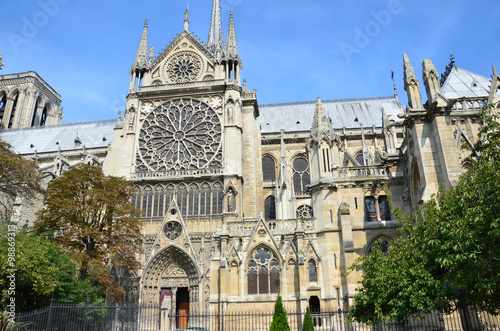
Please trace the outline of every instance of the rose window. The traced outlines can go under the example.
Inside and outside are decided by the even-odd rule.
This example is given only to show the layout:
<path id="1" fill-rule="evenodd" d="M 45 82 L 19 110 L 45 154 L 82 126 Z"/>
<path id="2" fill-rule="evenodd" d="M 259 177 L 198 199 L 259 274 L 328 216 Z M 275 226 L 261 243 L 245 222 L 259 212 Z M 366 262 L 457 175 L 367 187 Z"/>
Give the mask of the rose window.
<path id="1" fill-rule="evenodd" d="M 311 206 L 307 205 L 303 205 L 299 207 L 298 207 L 296 211 L 297 218 L 302 219 L 312 218 L 313 216 L 313 210 Z"/>
<path id="2" fill-rule="evenodd" d="M 200 57 L 194 53 L 190 52 L 182 52 L 174 55 L 167 63 L 166 71 L 168 77 L 170 81 L 177 83 L 189 82 L 195 80 L 200 74 L 202 65 L 202 61 Z"/>
<path id="3" fill-rule="evenodd" d="M 222 167 L 221 137 L 222 133 L 219 117 L 211 107 L 200 101 L 192 99 L 177 99 L 166 102 L 150 112 L 144 120 L 139 134 L 139 151 L 136 162 L 138 172 L 181 170 L 193 170 L 205 168 L 218 168 Z"/>
<path id="4" fill-rule="evenodd" d="M 178 238 L 180 235 L 182 231 L 182 227 L 180 223 L 176 221 L 170 221 L 165 224 L 164 229 L 165 236 L 170 240 L 174 240 Z"/>

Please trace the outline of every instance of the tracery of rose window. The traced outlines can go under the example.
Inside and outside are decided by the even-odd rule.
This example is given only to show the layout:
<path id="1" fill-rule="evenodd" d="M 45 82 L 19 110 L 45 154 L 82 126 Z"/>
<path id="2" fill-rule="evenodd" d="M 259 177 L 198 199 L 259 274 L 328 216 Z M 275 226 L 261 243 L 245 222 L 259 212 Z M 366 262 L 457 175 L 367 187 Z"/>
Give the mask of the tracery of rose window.
<path id="1" fill-rule="evenodd" d="M 222 132 L 219 117 L 211 107 L 203 102 L 193 99 L 177 99 L 166 102 L 150 112 L 144 120 L 139 135 L 139 152 L 137 156 L 137 171 L 141 172 L 152 171 L 189 170 L 208 168 L 222 168 L 222 153 L 221 148 Z"/>

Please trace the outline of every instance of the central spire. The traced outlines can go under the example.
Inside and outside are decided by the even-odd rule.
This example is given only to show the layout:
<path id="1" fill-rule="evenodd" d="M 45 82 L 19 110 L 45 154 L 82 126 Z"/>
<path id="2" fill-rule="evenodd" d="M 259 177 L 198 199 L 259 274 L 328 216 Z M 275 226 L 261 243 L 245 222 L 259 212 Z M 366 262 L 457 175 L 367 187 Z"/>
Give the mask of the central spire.
<path id="1" fill-rule="evenodd" d="M 220 4 L 220 0 L 214 0 L 213 5 L 210 28 L 209 33 L 206 44 L 207 49 L 213 54 L 215 55 L 218 51 L 222 51 L 223 45 L 223 36 L 221 22 Z"/>

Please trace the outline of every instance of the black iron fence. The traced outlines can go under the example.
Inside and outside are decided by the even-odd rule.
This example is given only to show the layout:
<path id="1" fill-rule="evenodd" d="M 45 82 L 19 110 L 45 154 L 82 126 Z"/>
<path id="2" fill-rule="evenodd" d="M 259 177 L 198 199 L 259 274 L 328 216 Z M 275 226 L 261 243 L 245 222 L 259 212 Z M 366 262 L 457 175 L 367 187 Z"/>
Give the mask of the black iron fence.
<path id="1" fill-rule="evenodd" d="M 189 314 L 174 314 L 169 311 L 162 311 L 158 305 L 109 305 L 103 306 L 64 304 L 54 304 L 47 308 L 27 313 L 17 314 L 16 322 L 30 323 L 27 330 L 34 331 L 167 331 L 181 330 L 204 331 L 268 331 L 273 317 L 273 312 L 226 312 L 222 314 L 211 312 L 193 312 Z M 318 312 L 312 314 L 316 331 L 355 331 L 374 330 L 378 331 L 429 330 L 500 330 L 500 319 L 496 316 L 471 311 L 446 315 L 436 312 L 431 313 L 421 320 L 410 320 L 406 326 L 396 326 L 378 325 L 374 326 L 357 323 L 349 323 L 345 321 L 347 312 L 339 310 Z M 287 315 L 291 330 L 301 331 L 305 312 L 288 312 Z"/>

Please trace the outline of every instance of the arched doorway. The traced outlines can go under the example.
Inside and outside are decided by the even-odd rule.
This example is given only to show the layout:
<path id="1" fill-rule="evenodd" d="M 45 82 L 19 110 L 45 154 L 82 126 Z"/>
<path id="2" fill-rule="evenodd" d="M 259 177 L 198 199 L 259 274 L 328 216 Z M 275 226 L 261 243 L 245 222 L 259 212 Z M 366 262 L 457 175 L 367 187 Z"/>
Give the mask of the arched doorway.
<path id="1" fill-rule="evenodd" d="M 197 309 L 199 305 L 198 291 L 200 274 L 197 265 L 191 256 L 183 249 L 175 245 L 171 245 L 162 249 L 152 257 L 144 271 L 141 284 L 142 284 L 141 303 L 145 303 L 158 304 L 162 307 L 170 310 L 172 314 L 177 316 L 175 320 L 171 320 L 171 329 L 177 328 L 182 329 L 187 327 L 189 312 Z"/>

